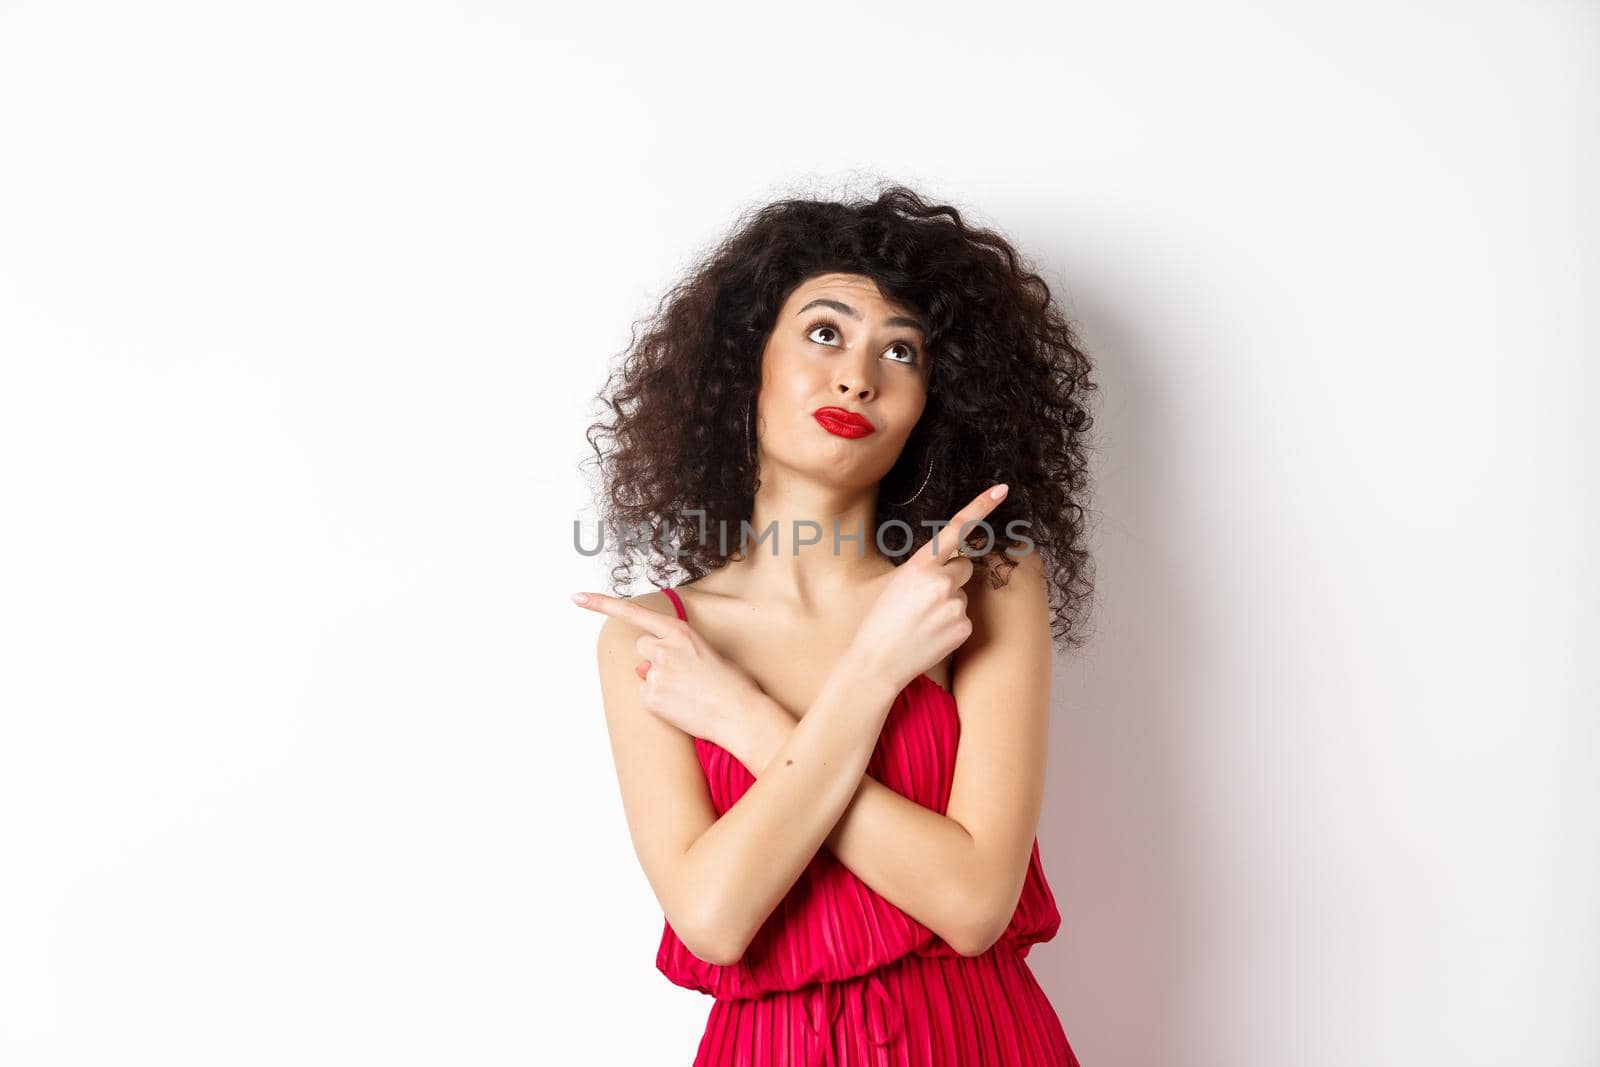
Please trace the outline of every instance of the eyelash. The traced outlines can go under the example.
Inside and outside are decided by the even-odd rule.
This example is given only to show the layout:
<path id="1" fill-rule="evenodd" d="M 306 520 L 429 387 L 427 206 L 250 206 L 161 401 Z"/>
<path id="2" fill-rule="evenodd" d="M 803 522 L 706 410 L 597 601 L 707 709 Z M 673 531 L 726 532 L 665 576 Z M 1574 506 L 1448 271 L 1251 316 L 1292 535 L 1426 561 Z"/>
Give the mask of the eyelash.
<path id="1" fill-rule="evenodd" d="M 834 320 L 826 317 L 819 317 L 811 322 L 805 331 L 807 337 L 819 327 L 826 326 L 833 330 L 836 335 L 842 336 L 842 331 Z M 893 360 L 908 365 L 914 365 L 920 361 L 920 353 L 916 346 L 904 341 L 898 341 L 894 343 L 901 347 L 905 347 L 911 354 L 911 358 L 907 360 Z"/>

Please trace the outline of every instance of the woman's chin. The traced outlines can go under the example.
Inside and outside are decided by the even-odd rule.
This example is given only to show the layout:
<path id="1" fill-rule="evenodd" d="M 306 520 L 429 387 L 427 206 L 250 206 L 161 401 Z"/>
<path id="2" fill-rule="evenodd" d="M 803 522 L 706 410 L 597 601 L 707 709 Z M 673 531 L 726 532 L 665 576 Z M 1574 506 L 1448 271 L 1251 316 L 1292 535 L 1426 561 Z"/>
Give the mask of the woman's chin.
<path id="1" fill-rule="evenodd" d="M 821 456 L 796 464 L 775 464 L 778 480 L 795 484 L 806 484 L 822 490 L 844 494 L 860 493 L 873 489 L 879 484 L 884 472 L 878 469 L 880 464 L 869 465 L 857 457 L 844 456 L 836 457 Z"/>

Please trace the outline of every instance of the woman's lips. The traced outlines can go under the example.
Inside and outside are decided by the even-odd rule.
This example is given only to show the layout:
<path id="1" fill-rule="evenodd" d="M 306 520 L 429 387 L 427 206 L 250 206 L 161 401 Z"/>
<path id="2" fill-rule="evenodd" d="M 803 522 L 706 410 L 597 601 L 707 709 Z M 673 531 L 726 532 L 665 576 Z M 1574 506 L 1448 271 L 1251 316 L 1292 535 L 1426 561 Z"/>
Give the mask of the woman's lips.
<path id="1" fill-rule="evenodd" d="M 871 423 L 860 415 L 838 407 L 825 406 L 814 411 L 813 415 L 817 422 L 830 433 L 847 438 L 862 438 L 876 431 Z"/>

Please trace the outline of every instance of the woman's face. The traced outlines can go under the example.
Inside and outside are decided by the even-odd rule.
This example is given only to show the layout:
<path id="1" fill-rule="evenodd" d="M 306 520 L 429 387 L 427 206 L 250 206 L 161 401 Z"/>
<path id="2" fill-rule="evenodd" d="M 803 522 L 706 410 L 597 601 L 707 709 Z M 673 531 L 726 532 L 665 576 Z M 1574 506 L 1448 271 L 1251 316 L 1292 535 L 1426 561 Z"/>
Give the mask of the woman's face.
<path id="1" fill-rule="evenodd" d="M 758 407 L 757 431 L 763 459 L 838 487 L 853 489 L 876 484 L 893 467 L 926 404 L 929 367 L 923 345 L 925 332 L 915 312 L 885 301 L 873 280 L 861 275 L 830 273 L 805 280 L 786 299 L 764 349 Z"/>

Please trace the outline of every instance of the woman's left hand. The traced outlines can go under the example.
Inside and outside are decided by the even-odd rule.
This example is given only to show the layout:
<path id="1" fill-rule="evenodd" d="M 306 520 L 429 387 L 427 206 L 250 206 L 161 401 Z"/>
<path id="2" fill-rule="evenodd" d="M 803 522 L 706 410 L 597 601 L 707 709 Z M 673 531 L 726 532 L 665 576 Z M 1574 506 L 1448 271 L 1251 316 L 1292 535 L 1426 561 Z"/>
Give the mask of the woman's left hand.
<path id="1" fill-rule="evenodd" d="M 718 745 L 740 758 L 752 747 L 770 700 L 748 674 L 720 654 L 684 620 L 657 612 L 633 602 L 601 594 L 585 593 L 579 606 L 629 622 L 644 631 L 636 645 L 642 661 L 636 669 L 642 680 L 639 698 L 645 709 L 689 734 Z"/>

